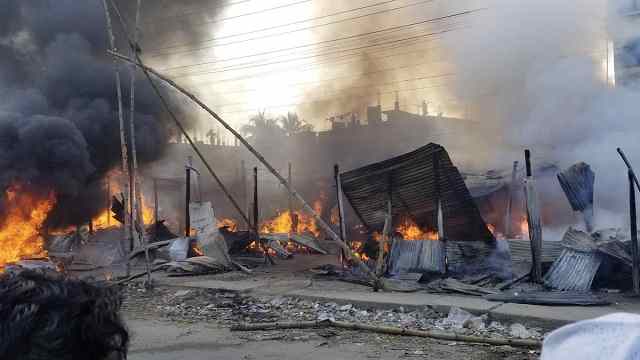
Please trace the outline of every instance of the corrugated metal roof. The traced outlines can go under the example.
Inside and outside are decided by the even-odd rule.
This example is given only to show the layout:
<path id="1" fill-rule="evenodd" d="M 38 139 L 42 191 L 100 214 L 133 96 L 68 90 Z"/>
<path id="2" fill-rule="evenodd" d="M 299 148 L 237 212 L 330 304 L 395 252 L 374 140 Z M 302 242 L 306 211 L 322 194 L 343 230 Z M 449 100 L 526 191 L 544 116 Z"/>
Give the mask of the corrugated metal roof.
<path id="1" fill-rule="evenodd" d="M 443 241 L 425 240 L 410 240 L 394 239 L 389 258 L 389 272 L 393 275 L 411 272 L 437 272 L 444 273 L 446 269 L 445 266 L 445 245 Z"/>
<path id="2" fill-rule="evenodd" d="M 448 270 L 452 272 L 463 272 L 471 266 L 477 271 L 486 271 L 491 266 L 485 261 L 496 249 L 494 245 L 489 243 L 479 241 L 465 242 L 460 242 L 448 241 L 446 245 Z M 510 266 L 509 262 L 502 264 Z"/>
<path id="3" fill-rule="evenodd" d="M 574 165 L 560 173 L 557 176 L 561 186 L 565 193 L 574 211 L 582 211 L 593 206 L 594 186 L 595 175 L 588 164 L 581 162 Z"/>
<path id="4" fill-rule="evenodd" d="M 594 251 L 587 252 L 566 248 L 562 252 L 559 258 L 553 264 L 545 276 L 544 281 L 545 285 L 557 290 L 574 291 L 586 291 L 590 290 L 593 280 L 602 261 L 602 255 Z"/>
<path id="5" fill-rule="evenodd" d="M 496 241 L 486 226 L 458 170 L 452 163 L 446 150 L 438 144 L 431 143 L 412 152 L 350 171 L 341 174 L 343 192 L 362 222 L 371 230 L 380 231 L 383 226 L 388 194 L 391 193 L 392 214 L 396 220 L 399 216 L 411 216 L 422 228 L 437 229 L 437 199 L 441 199 L 444 218 L 444 232 L 447 240 L 460 241 Z"/>
<path id="6" fill-rule="evenodd" d="M 517 262 L 532 262 L 531 257 L 531 247 L 529 239 L 508 239 L 509 249 L 512 261 Z M 544 263 L 550 263 L 555 261 L 560 255 L 563 249 L 562 243 L 558 241 L 542 241 L 542 252 L 541 261 Z"/>

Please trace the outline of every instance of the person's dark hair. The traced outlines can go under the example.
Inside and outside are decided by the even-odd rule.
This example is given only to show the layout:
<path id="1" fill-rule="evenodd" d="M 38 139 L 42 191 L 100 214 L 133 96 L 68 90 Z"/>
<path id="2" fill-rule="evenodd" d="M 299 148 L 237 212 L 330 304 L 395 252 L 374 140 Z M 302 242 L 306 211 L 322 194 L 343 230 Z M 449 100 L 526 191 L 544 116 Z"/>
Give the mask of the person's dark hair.
<path id="1" fill-rule="evenodd" d="M 60 274 L 25 270 L 20 272 L 0 274 L 0 359 L 7 360 L 66 360 L 87 359 L 92 360 L 115 359 L 126 359 L 129 338 L 127 330 L 119 314 L 122 300 L 119 288 L 93 284 L 80 280 L 66 278 Z"/>

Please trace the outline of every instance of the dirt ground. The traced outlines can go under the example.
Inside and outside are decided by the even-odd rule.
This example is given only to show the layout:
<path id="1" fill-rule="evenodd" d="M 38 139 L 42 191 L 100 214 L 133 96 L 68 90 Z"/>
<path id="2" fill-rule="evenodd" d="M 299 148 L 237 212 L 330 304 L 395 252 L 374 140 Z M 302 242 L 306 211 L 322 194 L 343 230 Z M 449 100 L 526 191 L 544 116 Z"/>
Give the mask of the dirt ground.
<path id="1" fill-rule="evenodd" d="M 157 287 L 147 292 L 137 283 L 126 287 L 123 313 L 132 334 L 132 340 L 129 358 L 134 360 L 151 359 L 240 359 L 244 360 L 273 359 L 480 359 L 484 360 L 499 359 L 538 359 L 539 353 L 529 350 L 510 347 L 461 343 L 409 337 L 380 335 L 366 332 L 340 330 L 331 328 L 315 329 L 242 332 L 232 332 L 228 327 L 241 321 L 259 320 L 261 311 L 246 312 L 248 300 L 239 294 L 188 290 L 172 287 Z"/>

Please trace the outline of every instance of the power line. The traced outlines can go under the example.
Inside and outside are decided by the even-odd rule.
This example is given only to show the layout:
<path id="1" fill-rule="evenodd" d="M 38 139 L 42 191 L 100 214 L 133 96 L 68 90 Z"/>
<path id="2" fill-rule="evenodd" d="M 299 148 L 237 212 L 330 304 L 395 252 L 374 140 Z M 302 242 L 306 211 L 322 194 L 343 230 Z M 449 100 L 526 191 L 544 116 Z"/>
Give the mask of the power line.
<path id="1" fill-rule="evenodd" d="M 449 29 L 406 38 L 393 40 L 383 43 L 367 45 L 349 49 L 345 49 L 319 54 L 312 55 L 291 59 L 253 65 L 238 67 L 230 69 L 214 70 L 198 72 L 195 72 L 173 76 L 173 78 L 177 78 L 209 74 L 218 73 L 257 67 L 279 64 L 293 61 L 313 58 L 348 51 L 360 50 L 388 44 L 397 43 L 410 40 L 421 38 L 429 37 L 442 34 L 456 30 L 457 29 Z"/>
<path id="2" fill-rule="evenodd" d="M 346 64 L 358 60 L 362 53 L 356 53 L 354 54 L 348 54 L 328 59 L 325 61 L 320 61 L 298 67 L 290 68 L 292 67 L 284 67 L 280 69 L 273 69 L 254 74 L 226 78 L 213 80 L 209 80 L 192 83 L 192 85 L 231 82 L 259 78 L 263 75 L 272 75 L 284 71 L 290 71 L 294 70 L 299 71 L 306 71 L 335 61 L 348 60 L 338 64 Z M 408 42 L 397 45 L 393 45 L 387 48 L 381 49 L 380 50 L 385 51 L 417 44 L 425 39 L 412 42 L 414 43 Z M 399 54 L 394 54 L 378 57 L 373 57 L 374 59 L 405 55 L 414 52 L 406 52 Z M 435 49 L 435 47 L 430 47 L 415 51 L 416 53 Z M 431 41 L 431 39 L 427 39 L 426 40 Z M 371 54 L 368 51 L 367 54 Z"/>
<path id="3" fill-rule="evenodd" d="M 299 20 L 294 22 L 254 30 L 241 33 L 231 34 L 202 40 L 197 42 L 179 45 L 172 45 L 164 47 L 148 50 L 148 52 L 153 52 L 155 51 L 173 48 L 189 46 L 201 43 L 219 40 L 229 38 L 247 35 L 258 32 L 271 30 L 283 27 L 294 25 L 301 23 L 318 20 L 324 18 L 339 15 L 346 13 L 355 11 L 362 10 L 369 7 L 374 7 L 401 0 L 388 0 L 386 1 L 380 2 L 370 5 L 365 6 L 358 8 L 347 10 L 303 20 Z"/>
<path id="4" fill-rule="evenodd" d="M 344 19 L 337 20 L 321 24 L 318 24 L 306 27 L 288 31 L 254 37 L 225 43 L 217 45 L 213 45 L 189 49 L 173 52 L 167 52 L 157 53 L 148 57 L 156 57 L 168 55 L 173 55 L 196 52 L 218 46 L 218 47 L 237 44 L 251 41 L 280 36 L 322 27 L 341 23 L 390 12 L 423 4 L 432 2 L 435 0 L 424 0 L 418 2 L 396 7 L 394 8 L 381 10 L 367 14 L 360 15 Z M 190 44 L 192 45 L 211 41 L 213 40 L 207 40 Z M 173 48 L 178 47 L 185 47 L 190 45 L 179 45 L 181 46 L 173 46 Z"/>
<path id="5" fill-rule="evenodd" d="M 426 62 L 423 62 L 378 70 L 374 71 L 366 72 L 353 75 L 340 76 L 332 78 L 327 79 L 310 81 L 286 84 L 282 85 L 291 86 L 300 86 L 334 81 L 344 79 L 357 77 L 359 78 L 363 78 L 369 75 L 378 74 L 425 65 L 434 63 L 439 61 L 430 61 Z M 245 90 L 227 91 L 224 92 L 225 95 L 230 94 L 242 93 L 256 91 L 260 91 L 260 89 L 243 89 Z M 217 83 L 217 81 L 210 81 L 212 82 L 193 84 L 196 85 L 203 85 L 211 83 Z M 422 51 L 409 52 L 402 54 L 398 54 L 398 56 L 417 52 L 421 52 L 425 50 L 420 50 Z M 196 92 L 202 91 L 204 90 L 196 90 Z"/>
<path id="6" fill-rule="evenodd" d="M 417 39 L 424 37 L 424 32 L 419 32 L 419 37 L 392 38 L 388 41 L 382 42 L 383 38 L 377 39 L 375 43 L 368 42 L 370 45 L 354 47 L 329 46 L 302 52 L 277 55 L 270 58 L 253 60 L 238 63 L 225 66 L 216 67 L 209 69 L 199 70 L 173 75 L 177 77 L 185 75 L 207 73 L 225 72 L 248 68 L 277 64 L 287 62 L 297 61 L 320 57 L 320 59 L 309 64 L 328 62 L 331 58 L 325 60 L 325 55 L 330 55 L 339 54 L 335 59 L 354 57 L 362 55 L 362 53 L 347 53 L 359 50 L 364 48 L 393 45 L 388 47 L 388 49 L 411 45 L 409 43 L 415 43 Z M 297 57 L 291 57 L 298 54 L 302 55 Z M 317 52 L 326 49 L 326 52 Z M 399 44 L 404 42 L 407 44 Z"/>
<path id="7" fill-rule="evenodd" d="M 337 90 L 330 93 L 331 94 L 335 94 L 340 93 L 345 91 L 349 91 L 357 89 L 374 87 L 374 88 L 390 86 L 402 83 L 415 81 L 436 79 L 441 78 L 455 76 L 455 73 L 444 73 L 446 74 L 430 75 L 431 76 L 415 77 L 406 79 L 375 84 L 370 84 L 348 87 Z M 246 102 L 241 102 L 223 104 L 225 103 L 215 105 L 219 107 L 232 106 L 236 106 L 246 104 Z M 325 96 L 320 98 L 315 98 L 318 100 L 325 99 Z M 443 84 L 439 85 L 436 87 L 446 86 Z M 328 97 L 328 99 L 337 98 L 335 97 Z"/>
<path id="8" fill-rule="evenodd" d="M 181 18 L 190 16 L 194 14 L 202 14 L 202 11 L 206 9 L 215 10 L 233 6 L 236 5 L 253 1 L 254 0 L 239 0 L 239 1 L 208 7 L 203 8 L 205 9 L 196 10 L 167 16 L 160 17 L 152 19 L 148 19 L 142 22 L 144 24 L 151 24 L 163 20 Z M 174 0 L 170 2 L 174 2 Z"/>
<path id="9" fill-rule="evenodd" d="M 205 21 L 195 24 L 197 25 L 217 23 L 240 18 L 248 16 L 255 15 L 285 8 L 295 6 L 313 1 L 314 0 L 301 0 L 296 2 L 281 5 L 266 9 L 235 15 L 224 18 L 209 21 Z M 153 23 L 153 21 L 150 22 Z"/>
<path id="10" fill-rule="evenodd" d="M 224 62 L 246 58 L 272 54 L 284 51 L 293 50 L 334 42 L 352 39 L 390 31 L 402 29 L 428 23 L 435 22 L 460 16 L 471 14 L 479 11 L 483 9 L 475 9 L 451 14 L 443 16 L 397 26 L 390 27 L 373 31 L 352 35 L 340 38 L 331 39 L 282 49 L 277 49 L 258 53 L 215 60 L 186 65 L 177 66 L 160 69 L 163 71 L 169 71 L 179 69 L 205 65 L 209 65 Z"/>

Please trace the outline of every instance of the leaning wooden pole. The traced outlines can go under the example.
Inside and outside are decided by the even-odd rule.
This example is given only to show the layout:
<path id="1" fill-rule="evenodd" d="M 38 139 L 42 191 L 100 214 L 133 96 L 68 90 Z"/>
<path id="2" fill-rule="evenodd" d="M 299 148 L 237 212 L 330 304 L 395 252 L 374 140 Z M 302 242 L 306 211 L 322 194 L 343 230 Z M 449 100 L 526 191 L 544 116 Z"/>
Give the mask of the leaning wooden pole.
<path id="1" fill-rule="evenodd" d="M 542 251 L 542 231 L 537 196 L 535 188 L 535 183 L 533 178 L 529 150 L 525 150 L 526 174 L 525 191 L 526 199 L 527 217 L 532 256 L 532 263 L 531 278 L 534 283 L 542 283 L 541 253 Z"/>
<path id="2" fill-rule="evenodd" d="M 123 179 L 124 178 L 122 195 L 123 199 L 123 241 L 129 241 L 129 252 L 133 251 L 133 234 L 130 233 L 130 228 L 128 212 L 129 204 L 129 170 L 127 148 L 123 110 L 121 82 L 119 68 L 117 61 L 114 61 L 114 68 L 116 85 L 119 127 L 120 131 L 121 155 Z M 109 9 L 107 0 L 103 0 L 103 4 L 106 21 L 107 33 L 111 51 L 117 51 Z M 126 270 L 128 276 L 130 273 L 130 266 L 127 261 Z"/>
<path id="3" fill-rule="evenodd" d="M 636 190 L 634 185 L 633 174 L 632 170 L 628 170 L 629 190 L 630 218 L 631 248 L 632 252 L 632 273 L 633 289 L 634 295 L 640 295 L 640 255 L 638 252 L 637 218 L 636 209 L 637 211 L 635 194 Z"/>
<path id="4" fill-rule="evenodd" d="M 239 140 L 265 167 L 268 171 L 272 173 L 294 198 L 298 200 L 302 205 L 304 210 L 313 216 L 315 221 L 332 239 L 336 241 L 354 263 L 380 288 L 384 288 L 384 282 L 376 277 L 372 270 L 370 269 L 356 257 L 349 247 L 333 230 L 330 225 L 325 222 L 296 190 L 289 185 L 284 177 L 252 146 L 232 127 L 226 122 L 216 113 L 194 95 L 170 79 L 159 73 L 155 70 L 143 64 L 138 56 L 137 61 L 118 53 L 117 51 L 109 50 L 108 53 L 115 57 L 127 62 L 134 63 L 142 69 L 150 80 L 151 84 L 155 85 L 148 74 L 152 74 L 171 86 L 189 98 L 207 112 Z M 183 128 L 180 123 L 179 127 Z"/>

